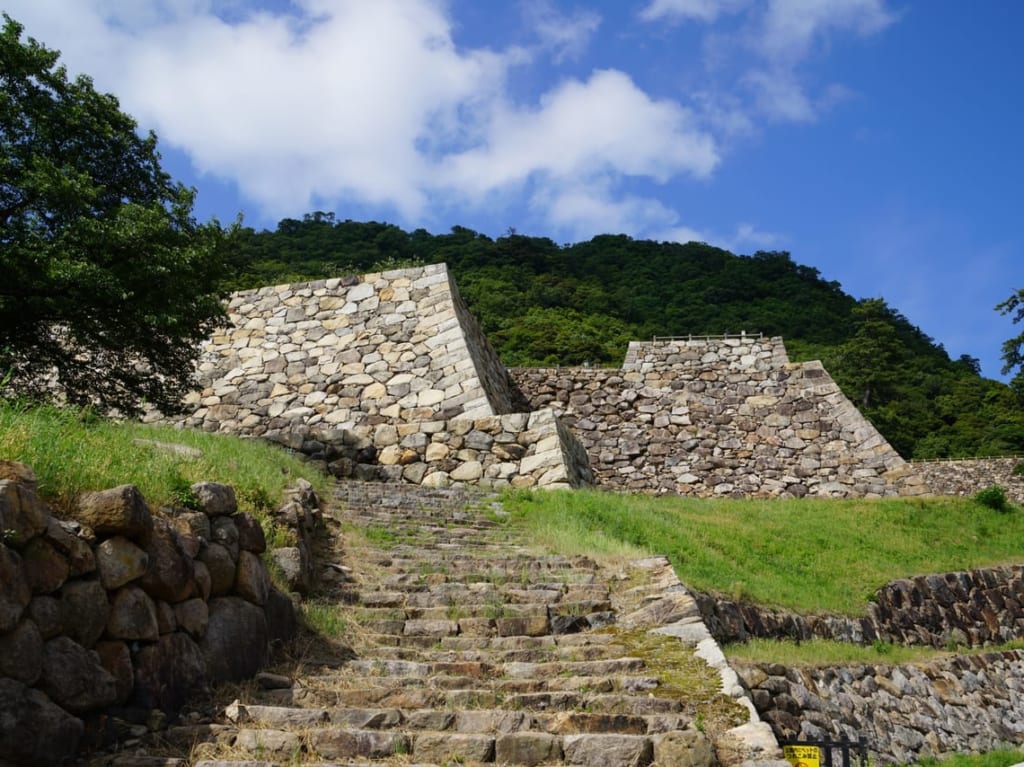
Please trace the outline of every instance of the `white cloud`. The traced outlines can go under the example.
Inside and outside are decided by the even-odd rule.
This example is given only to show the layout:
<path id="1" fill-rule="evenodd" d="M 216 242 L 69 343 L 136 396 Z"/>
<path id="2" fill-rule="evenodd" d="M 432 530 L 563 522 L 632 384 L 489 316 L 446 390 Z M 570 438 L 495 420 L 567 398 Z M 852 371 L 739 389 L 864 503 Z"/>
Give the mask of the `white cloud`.
<path id="1" fill-rule="evenodd" d="M 759 112 L 770 119 L 791 122 L 811 122 L 817 117 L 817 110 L 806 92 L 793 73 L 784 69 L 780 69 L 771 72 L 752 70 L 741 81 L 754 93 L 755 103 Z"/>
<path id="2" fill-rule="evenodd" d="M 571 13 L 561 13 L 551 0 L 531 0 L 524 5 L 524 13 L 545 48 L 553 51 L 553 57 L 556 62 L 577 59 L 583 52 L 601 23 L 600 15 L 591 11 L 577 10 Z"/>
<path id="3" fill-rule="evenodd" d="M 652 0 L 641 12 L 640 17 L 646 21 L 691 19 L 708 23 L 714 22 L 720 15 L 736 13 L 749 3 L 749 0 Z"/>
<path id="4" fill-rule="evenodd" d="M 849 32 L 862 36 L 874 34 L 889 26 L 896 18 L 885 8 L 884 0 L 771 0 L 760 25 L 756 43 L 766 59 L 774 63 L 794 65 L 807 58 L 816 42 L 821 43 L 830 31 Z"/>
<path id="5" fill-rule="evenodd" d="M 682 177 L 708 178 L 720 164 L 723 142 L 752 133 L 759 118 L 811 121 L 838 87 L 816 96 L 800 79 L 800 66 L 831 33 L 872 34 L 892 21 L 880 0 L 771 0 L 767 5 L 746 0 L 650 0 L 642 12 L 648 21 L 694 19 L 710 24 L 737 13 L 742 65 L 732 92 L 710 84 L 684 101 L 656 96 L 619 69 L 601 69 L 567 78 L 527 96 L 509 86 L 510 77 L 529 66 L 528 79 L 536 81 L 541 53 L 561 63 L 584 53 L 602 22 L 596 12 L 554 0 L 526 0 L 520 7 L 536 44 L 493 49 L 456 46 L 449 0 L 295 0 L 273 6 L 256 0 L 6 0 L 6 9 L 47 45 L 61 49 L 70 70 L 91 73 L 101 89 L 115 93 L 143 127 L 156 129 L 162 144 L 182 150 L 197 170 L 236 186 L 249 205 L 269 218 L 353 204 L 376 206 L 417 224 L 446 208 L 513 206 L 525 198 L 545 225 L 588 234 L 613 229 L 636 235 L 675 231 L 679 237 L 702 233 L 684 226 L 666 204 L 635 191 L 646 183 L 667 184 Z M 739 232 L 717 241 L 742 242 Z"/>
<path id="6" fill-rule="evenodd" d="M 652 234 L 652 238 L 662 241 L 685 243 L 690 242 L 702 242 L 722 248 L 731 252 L 748 254 L 755 251 L 777 248 L 784 239 L 780 234 L 760 230 L 750 223 L 739 223 L 732 233 L 719 233 L 696 229 L 683 225 L 677 224 Z"/>
<path id="7" fill-rule="evenodd" d="M 717 73 L 730 67 L 738 67 L 737 92 L 750 94 L 746 102 L 747 122 L 756 116 L 780 121 L 810 122 L 849 92 L 840 84 L 831 83 L 820 86 L 821 94 L 815 93 L 806 72 L 808 60 L 821 51 L 827 50 L 833 36 L 850 34 L 863 37 L 881 32 L 896 20 L 896 15 L 887 9 L 884 0 L 767 0 L 753 4 L 742 0 L 652 0 L 641 13 L 641 18 L 648 21 L 692 19 L 714 25 L 722 16 L 740 14 L 740 31 L 725 31 L 713 26 L 704 37 L 705 64 L 709 71 Z M 706 116 L 710 121 L 728 114 L 734 129 L 726 131 L 733 136 L 742 133 L 745 121 L 734 107 L 723 113 L 722 107 L 735 97 L 720 88 L 718 93 L 702 95 L 702 104 L 719 106 Z"/>
<path id="8" fill-rule="evenodd" d="M 441 207 L 509 197 L 514 191 L 558 201 L 547 218 L 556 227 L 594 219 L 582 197 L 573 202 L 565 191 L 598 181 L 607 185 L 606 205 L 623 177 L 647 178 L 662 183 L 681 175 L 706 177 L 720 161 L 714 139 L 679 102 L 652 98 L 620 70 L 595 71 L 586 80 L 566 79 L 532 101 L 514 101 L 506 85 L 509 69 L 530 62 L 530 52 L 518 46 L 499 51 L 457 48 L 445 0 L 296 0 L 283 12 L 258 11 L 239 0 L 8 0 L 9 11 L 28 25 L 29 33 L 64 51 L 69 69 L 89 72 L 101 88 L 118 94 L 126 111 L 159 134 L 162 143 L 185 151 L 198 171 L 230 182 L 267 217 L 352 202 L 389 207 L 413 221 Z M 545 50 L 566 58 L 581 50 L 601 21 L 594 13 L 563 13 L 547 0 L 536 0 L 524 9 Z M 645 222 L 652 201 L 634 200 L 613 205 L 626 228 L 630 214 Z"/>
<path id="9" fill-rule="evenodd" d="M 656 199 L 617 194 L 608 178 L 601 178 L 585 183 L 546 187 L 537 192 L 531 200 L 531 208 L 541 212 L 552 223 L 571 233 L 574 238 L 582 240 L 603 233 L 626 234 L 632 236 L 640 236 L 673 222 L 678 218 L 677 214 Z"/>
<path id="10" fill-rule="evenodd" d="M 479 147 L 450 156 L 444 163 L 442 176 L 452 187 L 474 193 L 485 193 L 499 186 L 522 183 L 538 173 L 555 179 L 584 178 L 607 172 L 629 176 L 646 176 L 662 183 L 681 173 L 701 177 L 709 175 L 719 161 L 713 137 L 696 127 L 692 114 L 674 102 L 653 100 L 636 86 L 628 76 L 615 70 L 596 71 L 588 81 L 568 80 L 546 94 L 537 108 L 531 109 L 505 104 L 496 109 L 484 140 Z"/>
<path id="11" fill-rule="evenodd" d="M 821 95 L 811 96 L 799 70 L 816 51 L 816 47 L 827 48 L 832 33 L 850 33 L 860 36 L 875 34 L 893 23 L 895 16 L 888 12 L 882 0 L 772 0 L 747 39 L 747 43 L 762 59 L 763 65 L 747 73 L 743 80 L 744 85 L 752 87 L 759 111 L 770 119 L 800 122 L 812 121 L 848 92 L 843 85 L 833 83 L 825 86 Z"/>

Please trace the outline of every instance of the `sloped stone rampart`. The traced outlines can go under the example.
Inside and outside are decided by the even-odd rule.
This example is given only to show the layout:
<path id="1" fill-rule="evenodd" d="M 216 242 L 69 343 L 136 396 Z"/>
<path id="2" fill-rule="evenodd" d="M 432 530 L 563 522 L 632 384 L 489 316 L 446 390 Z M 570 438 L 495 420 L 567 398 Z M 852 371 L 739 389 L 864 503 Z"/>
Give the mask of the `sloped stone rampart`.
<path id="1" fill-rule="evenodd" d="M 1024 566 L 1010 565 L 895 580 L 878 589 L 861 617 L 833 615 L 806 615 L 744 603 L 705 594 L 697 597 L 702 616 L 709 629 L 721 643 L 742 642 L 752 638 L 768 638 L 804 641 L 816 638 L 870 645 L 876 640 L 907 645 L 923 645 L 940 649 L 952 645 L 974 647 L 1003 643 L 1024 637 Z"/>
<path id="2" fill-rule="evenodd" d="M 872 757 L 882 764 L 911 764 L 943 754 L 971 752 L 979 753 L 1024 745 L 1024 650 L 959 656 L 918 665 L 896 666 L 881 663 L 829 668 L 786 668 L 777 664 L 737 667 L 759 712 L 780 738 L 823 739 L 867 739 Z"/>
<path id="3" fill-rule="evenodd" d="M 419 483 L 473 482 L 492 487 L 514 484 L 560 487 L 594 484 L 613 490 L 719 497 L 916 495 L 928 492 L 924 482 L 844 396 L 819 363 L 790 364 L 781 339 L 752 335 L 657 340 L 631 343 L 622 370 L 505 370 L 442 265 L 265 288 L 233 294 L 227 307 L 231 326 L 210 340 L 199 365 L 204 388 L 190 396 L 186 426 L 267 438 L 328 464 L 337 476 Z M 486 446 L 464 444 L 464 421 L 547 409 L 554 415 L 544 421 L 560 443 L 555 450 L 546 430 L 491 422 Z M 563 456 L 559 469 L 537 463 L 520 448 Z M 524 441 L 532 435 L 543 442 L 534 448 Z M 490 445 L 516 445 L 510 452 Z"/>
<path id="4" fill-rule="evenodd" d="M 189 426 L 288 441 L 292 432 L 319 426 L 342 429 L 370 422 L 408 423 L 464 416 L 470 418 L 512 412 L 515 399 L 507 374 L 460 297 L 443 264 L 353 277 L 268 287 L 232 294 L 227 305 L 230 327 L 216 334 L 204 348 L 198 367 L 203 388 L 186 402 L 194 409 L 184 423 Z"/>
<path id="5" fill-rule="evenodd" d="M 994 485 L 1002 486 L 1012 502 L 1018 504 L 1024 504 L 1024 475 L 1013 475 L 1014 469 L 1024 462 L 1024 457 L 995 458 L 927 461 L 914 461 L 913 468 L 922 475 L 934 493 L 938 495 L 969 496 Z"/>
<path id="6" fill-rule="evenodd" d="M 915 495 L 926 493 L 926 484 L 846 398 L 819 362 L 789 364 L 781 338 L 746 337 L 684 340 L 632 344 L 624 369 L 515 369 L 512 376 L 534 407 L 550 407 L 576 434 L 589 453 L 598 484 L 609 489 L 702 496 L 823 496 L 827 497 Z"/>

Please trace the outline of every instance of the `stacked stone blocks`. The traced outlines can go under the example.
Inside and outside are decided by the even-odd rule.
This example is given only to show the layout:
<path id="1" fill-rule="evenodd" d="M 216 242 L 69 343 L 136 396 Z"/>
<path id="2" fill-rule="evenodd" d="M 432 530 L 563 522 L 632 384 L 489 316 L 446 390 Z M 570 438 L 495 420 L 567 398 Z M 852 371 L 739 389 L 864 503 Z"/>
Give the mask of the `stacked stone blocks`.
<path id="1" fill-rule="evenodd" d="M 268 656 L 271 641 L 290 637 L 297 626 L 291 599 L 273 587 L 262 558 L 266 545 L 261 527 L 252 516 L 238 513 L 231 487 L 209 482 L 192 486 L 202 511 L 152 511 L 134 485 L 80 495 L 69 519 L 58 519 L 36 493 L 36 479 L 29 466 L 0 460 L 0 738 L 0 763 L 47 765 L 66 764 L 82 745 L 101 746 L 104 738 L 125 738 L 129 726 L 109 712 L 150 716 L 154 710 L 175 713 L 188 697 L 215 682 L 252 676 Z M 292 503 L 309 505 L 310 494 L 299 492 Z"/>
<path id="2" fill-rule="evenodd" d="M 927 489 L 922 480 L 850 402 L 818 362 L 789 363 L 781 338 L 745 336 L 632 343 L 622 370 L 569 369 L 565 370 L 516 369 L 513 376 L 534 407 L 549 407 L 572 429 L 591 455 L 593 471 L 600 485 L 619 490 L 720 497 L 779 496 L 870 497 L 923 494 Z"/>
<path id="3" fill-rule="evenodd" d="M 210 339 L 199 366 L 203 388 L 190 397 L 186 426 L 265 437 L 322 462 L 337 476 L 443 486 L 465 483 L 494 487 L 578 487 L 594 483 L 611 490 L 707 496 L 881 496 L 922 494 L 927 486 L 840 392 L 820 363 L 789 364 L 781 339 L 756 336 L 672 339 L 632 343 L 622 369 L 505 370 L 464 303 L 443 264 L 235 293 L 227 306 L 231 326 Z"/>

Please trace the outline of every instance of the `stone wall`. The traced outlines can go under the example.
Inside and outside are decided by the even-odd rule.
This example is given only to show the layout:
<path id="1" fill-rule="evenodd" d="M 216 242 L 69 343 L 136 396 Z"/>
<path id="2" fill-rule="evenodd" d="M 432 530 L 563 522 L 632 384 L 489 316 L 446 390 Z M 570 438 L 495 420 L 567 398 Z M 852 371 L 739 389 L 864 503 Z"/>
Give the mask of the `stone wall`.
<path id="1" fill-rule="evenodd" d="M 659 340 L 631 343 L 622 370 L 505 370 L 462 300 L 443 264 L 347 278 L 269 287 L 232 294 L 227 308 L 231 326 L 210 340 L 198 365 L 204 388 L 190 396 L 185 426 L 264 437 L 327 463 L 337 476 L 420 483 L 475 482 L 489 486 L 517 485 L 565 487 L 594 483 L 607 489 L 702 496 L 880 496 L 924 494 L 928 487 L 844 396 L 819 363 L 790 364 L 781 339 L 750 335 Z M 466 421 L 548 409 L 545 429 L 519 426 L 523 418 L 492 423 L 489 445 L 516 445 L 509 455 L 464 444 Z M 525 436 L 532 432 L 542 441 L 556 433 L 561 442 L 557 450 L 546 442 L 534 451 L 563 455 L 563 466 L 555 472 L 533 464 Z"/>
<path id="2" fill-rule="evenodd" d="M 882 653 L 877 664 L 827 668 L 788 668 L 779 664 L 735 664 L 756 708 L 780 739 L 868 739 L 873 753 L 882 763 L 913 763 L 925 756 L 1024 745 L 1024 651 L 963 655 L 911 666 L 888 666 Z M 721 643 L 741 642 L 753 637 L 801 640 L 820 638 L 864 644 L 876 642 L 921 645 L 943 648 L 953 645 L 976 647 L 1024 638 L 1024 566 L 1006 566 L 896 580 L 877 591 L 865 617 L 807 616 L 699 595 L 698 606 L 709 631 Z"/>
<path id="3" fill-rule="evenodd" d="M 511 373 L 534 408 L 548 407 L 575 432 L 588 452 L 598 484 L 608 489 L 717 497 L 818 496 L 822 497 L 916 495 L 928 491 L 923 481 L 842 393 L 820 363 L 789 364 L 780 338 L 744 336 L 718 339 L 689 339 L 631 344 L 624 369 L 517 369 Z"/>
<path id="4" fill-rule="evenodd" d="M 506 372 L 463 303 L 443 264 L 340 279 L 268 287 L 232 294 L 227 307 L 230 327 L 216 334 L 204 348 L 198 367 L 203 388 L 187 400 L 193 411 L 184 422 L 186 426 L 279 439 L 300 427 L 348 428 L 367 423 L 407 423 L 451 418 L 458 415 L 470 418 L 512 412 L 515 397 Z"/>
<path id="5" fill-rule="evenodd" d="M 972 647 L 1003 643 L 1024 637 L 1024 566 L 1012 565 L 917 577 L 892 581 L 876 591 L 866 608 L 866 616 L 855 618 L 833 615 L 803 615 L 701 594 L 698 601 L 704 621 L 717 640 L 724 643 L 745 641 L 750 638 L 772 638 L 798 640 L 820 638 L 868 645 L 876 640 L 907 645 L 920 645 L 942 648 L 952 645 Z"/>
<path id="6" fill-rule="evenodd" d="M 982 752 L 1024 745 L 1024 650 L 995 653 L 957 656 L 924 664 L 895 666 L 882 663 L 832 668 L 786 668 L 777 664 L 735 666 L 758 710 L 780 738 L 796 736 L 805 739 L 867 738 L 872 756 L 882 763 L 917 763 L 922 757 L 961 752 Z"/>
<path id="7" fill-rule="evenodd" d="M 995 458 L 931 461 L 914 461 L 913 468 L 922 475 L 934 493 L 938 495 L 971 496 L 979 491 L 994 485 L 1000 485 L 1005 489 L 1009 498 L 1016 504 L 1024 504 L 1024 475 L 1014 475 L 1013 470 L 1024 461 L 1024 457 Z"/>
<path id="8" fill-rule="evenodd" d="M 291 600 L 272 586 L 261 556 L 266 544 L 258 521 L 238 512 L 232 488 L 208 482 L 192 486 L 202 511 L 153 512 L 133 485 L 81 495 L 71 520 L 59 520 L 35 493 L 35 478 L 28 466 L 0 461 L 0 723 L 0 762 L 40 765 L 62 764 L 84 746 L 128 736 L 127 720 L 151 721 L 153 711 L 173 712 L 210 683 L 254 675 L 267 656 L 271 641 L 290 637 L 297 624 Z M 307 512 L 316 499 L 307 487 L 296 492 L 283 511 L 297 506 Z"/>
<path id="9" fill-rule="evenodd" d="M 357 426 L 350 430 L 314 431 L 311 440 L 303 444 L 303 450 L 325 463 L 328 470 L 336 476 L 364 481 L 403 482 L 438 488 L 467 484 L 493 488 L 505 487 L 558 489 L 575 488 L 592 484 L 593 478 L 584 448 L 547 408 L 530 413 L 520 413 L 471 419 L 461 417 L 449 420 Z"/>

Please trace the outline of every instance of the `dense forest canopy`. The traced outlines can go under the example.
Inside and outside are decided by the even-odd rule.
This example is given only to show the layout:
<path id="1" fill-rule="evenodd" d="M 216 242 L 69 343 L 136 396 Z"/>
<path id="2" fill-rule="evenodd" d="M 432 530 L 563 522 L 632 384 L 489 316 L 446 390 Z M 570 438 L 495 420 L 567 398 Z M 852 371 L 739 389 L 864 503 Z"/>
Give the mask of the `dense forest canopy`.
<path id="1" fill-rule="evenodd" d="M 460 226 L 438 236 L 421 229 L 409 233 L 389 223 L 337 221 L 332 213 L 316 212 L 297 219 L 283 219 L 274 232 L 240 228 L 233 237 L 231 290 L 358 273 L 415 264 L 447 262 L 461 292 L 507 366 L 620 365 L 628 342 L 659 336 L 756 332 L 783 337 L 792 360 L 821 359 L 841 387 L 902 455 L 909 458 L 959 457 L 1024 453 L 1024 390 L 980 377 L 978 360 L 965 356 L 953 361 L 942 347 L 880 298 L 856 300 L 813 268 L 795 263 L 787 252 L 760 252 L 744 257 L 701 243 L 661 243 L 603 234 L 585 242 L 560 245 L 547 238 L 521 236 L 511 230 L 497 240 Z"/>

